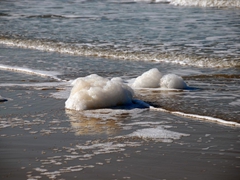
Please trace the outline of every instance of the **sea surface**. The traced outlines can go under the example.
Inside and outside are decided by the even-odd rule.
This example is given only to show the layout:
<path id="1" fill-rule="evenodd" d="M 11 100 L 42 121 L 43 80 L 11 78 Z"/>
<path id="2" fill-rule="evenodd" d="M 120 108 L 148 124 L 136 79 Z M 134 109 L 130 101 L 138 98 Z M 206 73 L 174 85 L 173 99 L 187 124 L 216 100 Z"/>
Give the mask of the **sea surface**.
<path id="1" fill-rule="evenodd" d="M 96 164 L 101 165 L 102 162 L 94 162 L 94 166 L 92 164 L 58 168 L 58 170 L 48 169 L 46 164 L 51 164 L 55 167 L 62 165 L 64 161 L 70 161 L 77 158 L 86 162 L 99 154 L 122 152 L 125 148 L 138 147 L 142 145 L 139 141 L 132 140 L 126 143 L 120 143 L 129 138 L 151 139 L 157 142 L 172 142 L 179 139 L 191 137 L 190 125 L 186 125 L 188 130 L 181 132 L 177 130 L 186 123 L 197 122 L 196 128 L 208 126 L 208 130 L 215 127 L 215 131 L 226 128 L 234 134 L 234 142 L 230 142 L 233 150 L 239 149 L 240 103 L 240 2 L 236 0 L 160 0 L 156 1 L 140 0 L 73 0 L 69 1 L 53 0 L 31 1 L 27 0 L 17 1 L 0 1 L 0 100 L 0 115 L 1 121 L 0 125 L 1 139 L 8 135 L 7 128 L 22 127 L 31 135 L 39 134 L 39 136 L 53 134 L 60 131 L 61 135 L 70 131 L 76 136 L 81 136 L 83 142 L 72 147 L 67 147 L 61 152 L 57 147 L 54 151 L 69 155 L 47 157 L 39 161 L 40 165 L 36 166 L 33 171 L 41 175 L 40 177 L 32 173 L 28 173 L 28 179 L 39 179 L 43 177 L 55 179 L 65 173 L 93 168 Z M 131 82 L 140 75 L 153 68 L 157 68 L 162 74 L 175 74 L 182 77 L 189 88 L 185 89 L 172 89 L 150 88 L 134 89 L 134 99 L 138 102 L 148 104 L 150 108 L 137 107 L 133 106 L 109 107 L 105 109 L 90 110 L 77 112 L 65 110 L 65 103 L 72 87 L 71 82 L 77 78 L 95 74 L 109 79 L 119 77 L 125 82 Z M 234 167 L 239 170 L 239 153 L 234 154 Z M 109 137 L 115 139 L 104 141 L 90 141 L 99 137 L 105 139 Z M 94 152 L 79 155 L 79 150 Z M 203 146 L 203 151 L 215 146 Z M 206 138 L 212 136 L 210 132 L 203 135 Z M 25 163 L 21 169 L 27 168 Z M 157 121 L 160 116 L 162 121 Z M 50 123 L 51 128 L 45 123 Z M 121 138 L 121 142 L 115 140 Z"/>

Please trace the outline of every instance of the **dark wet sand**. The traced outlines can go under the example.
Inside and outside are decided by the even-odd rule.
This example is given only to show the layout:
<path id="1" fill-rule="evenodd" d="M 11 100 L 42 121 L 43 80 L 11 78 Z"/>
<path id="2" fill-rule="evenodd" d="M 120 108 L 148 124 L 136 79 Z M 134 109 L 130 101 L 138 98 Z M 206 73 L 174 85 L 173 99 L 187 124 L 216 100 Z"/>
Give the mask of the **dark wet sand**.
<path id="1" fill-rule="evenodd" d="M 72 128 L 69 122 L 69 116 L 65 113 L 64 104 L 64 100 L 58 100 L 50 97 L 48 93 L 56 91 L 55 89 L 43 90 L 36 90 L 32 88 L 18 88 L 14 87 L 8 88 L 1 87 L 0 92 L 1 96 L 11 99 L 5 102 L 0 103 L 0 117 L 1 121 L 0 136 L 0 178 L 13 180 L 30 179 L 86 179 L 91 180 L 135 179 L 133 180 L 160 179 L 172 180 L 181 179 L 191 179 L 198 180 L 207 179 L 216 180 L 236 180 L 240 179 L 240 137 L 239 128 L 229 127 L 221 125 L 184 118 L 161 112 L 154 112 L 148 111 L 142 116 L 154 116 L 147 121 L 163 121 L 167 118 L 173 119 L 167 124 L 172 126 L 171 130 L 173 131 L 190 134 L 190 136 L 183 137 L 170 143 L 151 140 L 136 139 L 112 140 L 115 136 L 122 135 L 131 131 L 125 131 L 121 130 L 121 126 L 111 135 L 96 132 L 96 134 L 83 134 L 76 136 L 76 130 Z M 77 148 L 78 146 L 99 144 L 109 142 L 116 144 L 137 143 L 138 145 L 132 147 L 128 145 L 122 148 L 117 148 L 110 152 L 105 149 L 100 147 L 97 149 L 92 148 L 86 149 Z M 132 121 L 132 117 L 124 118 L 121 119 L 123 123 L 128 123 Z M 78 158 L 67 158 L 67 155 L 78 155 Z M 90 155 L 89 159 L 86 155 Z"/>
<path id="2" fill-rule="evenodd" d="M 236 156 L 238 152 L 225 152 L 220 154 L 219 149 L 207 150 L 205 154 L 202 154 L 201 149 L 206 146 L 187 147 L 186 145 L 159 143 L 155 143 L 149 142 L 140 147 L 132 148 L 128 148 L 123 152 L 114 153 L 95 156 L 94 158 L 85 162 L 76 160 L 56 167 L 58 168 L 68 166 L 85 165 L 87 164 L 95 166 L 91 168 L 85 168 L 83 171 L 62 173 L 62 175 L 55 179 L 60 179 L 60 177 L 64 179 L 147 179 L 202 179 L 235 180 L 239 179 L 239 167 L 240 163 Z M 72 139 L 66 138 L 63 144 L 59 139 L 56 143 L 56 139 L 62 138 L 62 136 L 53 138 L 46 137 L 41 140 L 30 137 L 23 136 L 18 138 L 1 138 L 1 162 L 0 167 L 1 175 L 1 179 L 26 179 L 28 174 L 35 175 L 33 174 L 40 175 L 32 170 L 36 167 L 40 167 L 40 163 L 36 160 L 46 159 L 47 156 L 64 156 L 64 153 L 54 153 L 52 149 L 68 143 Z M 47 168 L 51 171 L 55 170 L 56 165 L 52 167 L 50 166 Z M 48 179 L 45 175 L 41 179 Z M 46 154 L 42 154 L 44 150 Z M 110 162 L 107 161 L 111 158 Z"/>

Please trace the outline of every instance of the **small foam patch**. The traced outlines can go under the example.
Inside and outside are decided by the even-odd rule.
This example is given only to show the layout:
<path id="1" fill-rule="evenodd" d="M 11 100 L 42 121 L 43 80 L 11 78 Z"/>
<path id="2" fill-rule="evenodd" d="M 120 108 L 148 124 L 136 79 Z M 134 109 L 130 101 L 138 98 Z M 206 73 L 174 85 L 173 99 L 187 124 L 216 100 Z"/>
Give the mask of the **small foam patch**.
<path id="1" fill-rule="evenodd" d="M 171 142 L 173 140 L 179 139 L 183 136 L 189 136 L 189 134 L 187 134 L 175 132 L 168 130 L 165 129 L 161 126 L 159 126 L 155 128 L 147 128 L 138 130 L 134 132 L 133 133 L 128 135 L 130 137 L 137 137 L 141 138 L 146 139 L 160 140 L 164 142 Z"/>

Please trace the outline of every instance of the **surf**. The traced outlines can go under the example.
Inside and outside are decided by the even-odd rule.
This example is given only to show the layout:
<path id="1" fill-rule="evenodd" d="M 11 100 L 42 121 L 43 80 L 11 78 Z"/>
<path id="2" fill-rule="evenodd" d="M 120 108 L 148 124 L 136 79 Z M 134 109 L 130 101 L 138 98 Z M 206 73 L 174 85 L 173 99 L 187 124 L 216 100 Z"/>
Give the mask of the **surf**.
<path id="1" fill-rule="evenodd" d="M 93 44 L 81 44 L 83 45 L 52 41 L 41 39 L 25 39 L 17 38 L 1 37 L 0 35 L 0 43 L 7 46 L 28 49 L 32 49 L 42 51 L 53 52 L 67 54 L 75 56 L 98 57 L 108 58 L 113 60 L 116 59 L 132 61 L 140 61 L 156 63 L 164 62 L 165 63 L 177 64 L 185 66 L 205 67 L 216 68 L 231 68 L 240 67 L 240 63 L 239 58 L 233 57 L 211 57 L 195 55 L 174 53 L 172 52 L 155 52 L 155 53 L 137 50 L 126 50 L 110 47 L 100 47 Z"/>

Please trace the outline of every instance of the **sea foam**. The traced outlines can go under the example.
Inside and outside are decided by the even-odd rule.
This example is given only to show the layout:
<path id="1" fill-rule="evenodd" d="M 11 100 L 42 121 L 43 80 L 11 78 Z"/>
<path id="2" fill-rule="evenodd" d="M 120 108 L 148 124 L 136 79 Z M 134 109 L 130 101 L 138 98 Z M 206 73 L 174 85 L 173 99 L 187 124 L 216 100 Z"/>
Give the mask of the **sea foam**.
<path id="1" fill-rule="evenodd" d="M 65 106 L 67 109 L 78 110 L 95 109 L 104 108 L 122 105 L 126 104 L 130 104 L 132 103 L 133 91 L 130 87 L 126 85 L 122 82 L 121 78 L 116 78 L 110 79 L 104 78 L 95 74 L 93 74 L 88 76 L 79 78 L 73 81 L 72 83 L 73 87 L 72 89 L 69 97 L 65 103 Z"/>
<path id="2" fill-rule="evenodd" d="M 58 81 L 64 81 L 56 76 L 61 74 L 59 72 L 51 71 L 46 71 L 33 69 L 21 67 L 14 66 L 10 66 L 2 64 L 0 64 L 0 69 L 4 70 L 17 72 L 22 73 L 34 75 L 45 77 L 48 77 L 54 79 Z"/>
<path id="3" fill-rule="evenodd" d="M 164 75 L 161 79 L 160 81 L 160 85 L 162 88 L 175 89 L 183 89 L 187 88 L 187 85 L 181 77 L 177 75 L 173 74 L 166 74 L 168 75 Z"/>
<path id="4" fill-rule="evenodd" d="M 145 139 L 151 139 L 166 142 L 173 142 L 171 141 L 179 139 L 183 136 L 189 136 L 189 134 L 180 133 L 164 129 L 163 126 L 158 126 L 154 128 L 150 128 L 140 129 L 136 131 L 131 134 L 127 135 L 130 137 L 137 137 Z"/>
<path id="5" fill-rule="evenodd" d="M 217 123 L 228 126 L 240 127 L 240 123 L 229 121 L 223 120 L 225 119 L 216 118 L 208 116 L 194 114 L 190 114 L 182 112 L 176 111 L 171 111 L 166 109 L 150 106 L 149 109 L 152 110 L 165 112 L 180 116 L 186 117 L 188 118 L 192 118 L 196 119 L 203 120 L 211 122 Z"/>
<path id="6" fill-rule="evenodd" d="M 167 74 L 163 76 L 162 75 L 157 68 L 153 68 L 146 72 L 145 72 L 140 76 L 138 76 L 132 84 L 132 87 L 135 88 L 156 88 L 173 89 L 184 89 L 188 87 L 187 85 L 181 77 L 175 74 Z"/>
<path id="7" fill-rule="evenodd" d="M 161 79 L 162 75 L 157 68 L 153 68 L 153 69 L 148 70 L 150 71 L 145 72 L 140 76 L 136 78 L 136 79 L 132 85 L 133 88 L 155 88 L 159 87 L 159 80 Z"/>
<path id="8" fill-rule="evenodd" d="M 197 57 L 184 55 L 173 53 L 161 53 L 161 52 L 150 54 L 152 53 L 135 51 L 133 52 L 127 51 L 127 52 L 120 49 L 115 49 L 102 50 L 98 48 L 99 47 L 92 44 L 75 45 L 73 44 L 55 42 L 43 40 L 21 39 L 17 39 L 5 37 L 0 37 L 0 44 L 3 44 L 9 46 L 22 48 L 33 49 L 43 51 L 63 53 L 74 55 L 87 56 L 101 57 L 113 59 L 133 60 L 140 61 L 148 61 L 165 62 L 170 63 L 190 66 L 205 67 L 240 67 L 240 61 L 234 58 L 228 59 L 224 57 L 220 58 L 220 57 L 215 58 L 213 57 L 200 57 L 202 58 Z"/>

